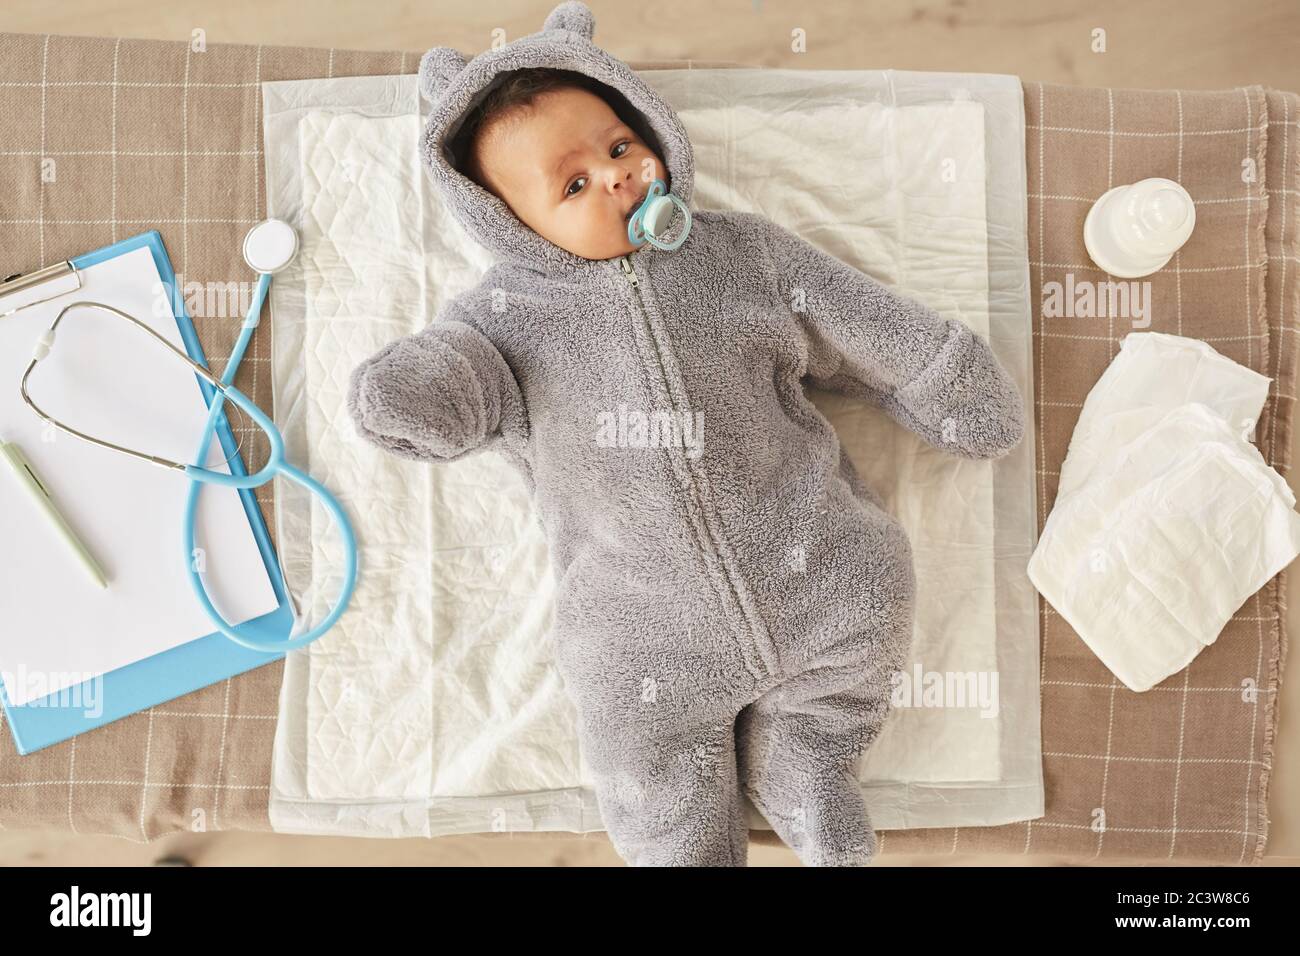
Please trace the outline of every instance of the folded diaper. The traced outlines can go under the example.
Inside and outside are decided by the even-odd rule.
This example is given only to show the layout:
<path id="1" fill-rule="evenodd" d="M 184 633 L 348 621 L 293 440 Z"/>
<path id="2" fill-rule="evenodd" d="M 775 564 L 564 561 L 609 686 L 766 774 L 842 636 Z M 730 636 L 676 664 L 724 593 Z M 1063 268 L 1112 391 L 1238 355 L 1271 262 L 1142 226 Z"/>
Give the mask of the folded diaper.
<path id="1" fill-rule="evenodd" d="M 1202 648 L 1214 642 L 1229 619 L 1252 594 L 1300 554 L 1300 515 L 1293 510 L 1296 498 L 1283 478 L 1267 464 L 1251 440 L 1271 379 L 1226 358 L 1203 341 L 1147 331 L 1126 335 L 1120 352 L 1091 391 L 1078 420 L 1062 470 L 1057 499 L 1026 570 L 1032 582 L 1114 674 L 1134 691 L 1145 691 L 1189 664 Z"/>

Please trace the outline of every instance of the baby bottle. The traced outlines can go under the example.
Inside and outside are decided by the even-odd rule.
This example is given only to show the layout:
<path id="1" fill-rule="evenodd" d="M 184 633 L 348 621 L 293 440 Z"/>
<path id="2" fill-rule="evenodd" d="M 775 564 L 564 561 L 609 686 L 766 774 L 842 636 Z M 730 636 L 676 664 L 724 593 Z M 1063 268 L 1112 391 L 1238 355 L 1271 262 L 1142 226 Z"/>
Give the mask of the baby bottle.
<path id="1" fill-rule="evenodd" d="M 1088 212 L 1084 225 L 1084 239 L 1087 252 L 1097 266 L 1115 277 L 1133 278 L 1150 274 L 1163 267 L 1186 241 L 1194 228 L 1195 210 L 1191 197 L 1181 185 L 1171 180 L 1155 177 L 1111 189 L 1100 197 Z"/>

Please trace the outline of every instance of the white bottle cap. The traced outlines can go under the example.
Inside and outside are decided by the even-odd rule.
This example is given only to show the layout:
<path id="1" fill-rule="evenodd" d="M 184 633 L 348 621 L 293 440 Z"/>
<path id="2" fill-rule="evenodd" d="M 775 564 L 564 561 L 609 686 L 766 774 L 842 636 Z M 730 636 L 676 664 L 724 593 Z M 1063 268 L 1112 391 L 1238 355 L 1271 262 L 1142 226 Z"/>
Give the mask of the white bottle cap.
<path id="1" fill-rule="evenodd" d="M 1171 180 L 1157 177 L 1111 189 L 1096 201 L 1085 218 L 1084 231 L 1085 246 L 1094 263 L 1111 275 L 1124 278 L 1132 278 L 1150 274 L 1163 267 L 1187 240 L 1195 225 L 1195 206 L 1184 187 Z"/>

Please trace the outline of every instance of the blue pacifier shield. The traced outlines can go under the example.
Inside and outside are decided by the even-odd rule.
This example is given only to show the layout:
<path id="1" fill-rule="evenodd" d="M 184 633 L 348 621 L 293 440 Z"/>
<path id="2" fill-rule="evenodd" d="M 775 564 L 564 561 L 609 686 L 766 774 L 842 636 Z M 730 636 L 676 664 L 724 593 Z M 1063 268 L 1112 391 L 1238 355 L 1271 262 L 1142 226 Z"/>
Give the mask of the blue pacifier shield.
<path id="1" fill-rule="evenodd" d="M 628 227 L 628 239 L 634 245 L 639 246 L 647 242 L 657 248 L 667 251 L 675 250 L 683 243 L 691 227 L 691 215 L 685 203 L 677 196 L 668 192 L 663 180 L 655 179 L 647 192 L 646 198 L 630 219 Z M 680 235 L 670 242 L 664 240 L 674 218 L 674 205 L 681 210 L 684 219 Z"/>

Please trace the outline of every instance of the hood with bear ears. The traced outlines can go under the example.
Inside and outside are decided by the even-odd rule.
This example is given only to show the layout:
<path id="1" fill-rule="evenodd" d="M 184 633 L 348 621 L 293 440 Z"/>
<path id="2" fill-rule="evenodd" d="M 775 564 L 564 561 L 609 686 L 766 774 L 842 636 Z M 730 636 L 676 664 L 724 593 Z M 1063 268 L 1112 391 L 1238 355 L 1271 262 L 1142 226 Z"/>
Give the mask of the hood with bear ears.
<path id="1" fill-rule="evenodd" d="M 449 47 L 433 47 L 422 57 L 418 77 L 420 92 L 432 105 L 420 146 L 422 158 L 453 215 L 474 238 L 500 258 L 529 266 L 546 273 L 589 272 L 612 260 L 591 260 L 575 255 L 548 240 L 519 220 L 505 203 L 459 171 L 452 143 L 466 115 L 509 70 L 543 67 L 576 71 L 595 79 L 625 99 L 631 110 L 617 110 L 660 158 L 669 177 L 669 189 L 689 205 L 693 188 L 694 158 L 689 139 L 675 111 L 629 67 L 592 43 L 595 25 L 592 11 L 580 0 L 568 0 L 551 10 L 541 31 L 479 54 L 469 61 Z M 638 253 L 659 253 L 647 244 Z"/>

